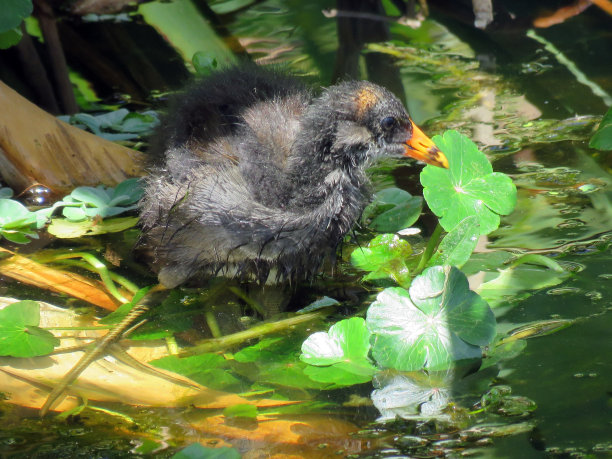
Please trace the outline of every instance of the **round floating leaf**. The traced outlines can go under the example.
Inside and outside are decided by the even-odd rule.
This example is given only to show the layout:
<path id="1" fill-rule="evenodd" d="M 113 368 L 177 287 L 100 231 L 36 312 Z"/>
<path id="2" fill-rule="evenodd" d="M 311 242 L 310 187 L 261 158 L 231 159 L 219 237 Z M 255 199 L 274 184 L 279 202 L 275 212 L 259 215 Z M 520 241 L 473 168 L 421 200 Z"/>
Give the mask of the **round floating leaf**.
<path id="1" fill-rule="evenodd" d="M 369 381 L 376 370 L 367 358 L 370 348 L 370 334 L 362 318 L 352 318 L 340 321 L 331 327 L 328 332 L 317 332 L 308 337 L 302 345 L 302 352 L 300 359 L 309 365 L 322 366 L 326 369 L 306 369 L 305 373 L 315 381 L 335 383 L 341 385 L 349 385 Z"/>
<path id="2" fill-rule="evenodd" d="M 396 188 L 390 188 L 379 191 L 374 197 L 374 201 L 364 210 L 364 219 L 371 219 L 368 226 L 378 232 L 385 233 L 394 233 L 410 226 L 417 220 L 421 213 L 423 201 L 421 197 L 413 196 L 406 191 Z"/>
<path id="3" fill-rule="evenodd" d="M 13 303 L 0 310 L 0 355 L 18 357 L 31 357 L 49 354 L 61 342 L 49 332 L 38 327 L 40 319 L 40 308 L 38 303 L 34 301 L 22 301 Z"/>
<path id="4" fill-rule="evenodd" d="M 424 196 L 430 208 L 440 219 L 440 223 L 446 231 L 452 231 L 466 216 L 477 215 L 480 226 L 480 234 L 484 235 L 494 231 L 500 224 L 500 215 L 506 215 L 512 212 L 516 203 L 516 188 L 511 179 L 503 173 L 493 172 L 491 164 L 472 141 L 456 131 L 446 131 L 443 136 L 435 136 L 433 140 L 449 159 L 450 169 L 444 169 L 426 165 L 421 174 L 421 182 L 424 187 Z"/>
<path id="5" fill-rule="evenodd" d="M 469 290 L 467 279 L 463 273 L 456 268 L 436 266 L 428 269 L 414 279 L 409 291 L 401 288 L 389 288 L 379 294 L 376 301 L 369 308 L 367 318 L 367 326 L 374 336 L 372 349 L 375 360 L 382 366 L 405 371 L 412 371 L 424 368 L 433 369 L 441 369 L 450 367 L 454 361 L 481 357 L 480 346 L 488 344 L 495 336 L 495 318 L 487 303 L 475 293 Z"/>
<path id="6" fill-rule="evenodd" d="M 331 384 L 331 387 L 325 387 L 331 389 L 345 386 L 349 386 L 369 382 L 372 378 L 373 371 L 365 371 L 361 373 L 355 373 L 354 368 L 345 369 L 341 363 L 340 363 L 330 366 L 323 367 L 313 366 L 309 366 L 304 369 L 304 374 L 313 381 L 320 383 Z"/>

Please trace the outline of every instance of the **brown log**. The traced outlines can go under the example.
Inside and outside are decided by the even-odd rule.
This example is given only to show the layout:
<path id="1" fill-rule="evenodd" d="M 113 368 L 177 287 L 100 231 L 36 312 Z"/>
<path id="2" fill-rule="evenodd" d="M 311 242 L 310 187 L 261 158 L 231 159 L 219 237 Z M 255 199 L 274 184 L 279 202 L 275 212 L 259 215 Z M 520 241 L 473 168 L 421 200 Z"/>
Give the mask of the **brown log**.
<path id="1" fill-rule="evenodd" d="M 33 184 L 40 183 L 46 186 L 58 194 L 67 193 L 78 186 L 103 184 L 113 186 L 128 178 L 144 175 L 144 154 L 111 142 L 60 121 L 31 103 L 0 81 L 0 176 L 18 194 Z"/>

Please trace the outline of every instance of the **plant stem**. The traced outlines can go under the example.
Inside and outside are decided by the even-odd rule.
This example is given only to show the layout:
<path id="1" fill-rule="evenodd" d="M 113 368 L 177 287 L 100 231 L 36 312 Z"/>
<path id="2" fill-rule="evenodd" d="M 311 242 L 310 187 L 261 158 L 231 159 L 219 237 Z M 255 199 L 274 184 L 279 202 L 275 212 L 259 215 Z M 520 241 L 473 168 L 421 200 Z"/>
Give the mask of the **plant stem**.
<path id="1" fill-rule="evenodd" d="M 279 333 L 295 327 L 301 324 L 324 318 L 329 312 L 329 308 L 325 308 L 318 311 L 310 313 L 296 315 L 286 319 L 271 323 L 265 323 L 258 325 L 246 330 L 216 338 L 205 340 L 196 346 L 180 353 L 179 357 L 194 355 L 207 352 L 218 352 L 229 347 L 234 346 L 251 339 L 258 339 L 266 335 L 273 333 Z"/>
<path id="2" fill-rule="evenodd" d="M 427 263 L 431 258 L 440 241 L 441 236 L 443 229 L 439 223 L 438 223 L 434 230 L 420 259 L 417 267 L 414 274 L 416 275 L 420 273 L 425 267 Z"/>

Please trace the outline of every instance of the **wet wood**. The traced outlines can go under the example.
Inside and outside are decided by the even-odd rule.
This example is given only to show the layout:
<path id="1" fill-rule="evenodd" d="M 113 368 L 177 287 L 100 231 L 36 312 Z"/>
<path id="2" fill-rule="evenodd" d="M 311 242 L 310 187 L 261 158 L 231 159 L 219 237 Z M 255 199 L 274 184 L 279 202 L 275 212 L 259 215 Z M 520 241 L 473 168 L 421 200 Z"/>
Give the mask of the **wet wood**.
<path id="1" fill-rule="evenodd" d="M 82 300 L 111 311 L 116 310 L 120 303 L 108 293 L 102 282 L 74 273 L 43 265 L 27 258 L 4 249 L 0 247 L 0 252 L 4 255 L 13 255 L 0 261 L 0 275 L 10 278 L 28 285 L 32 285 L 39 288 L 65 294 Z M 122 291 L 126 296 L 130 294 Z"/>
<path id="2" fill-rule="evenodd" d="M 128 178 L 144 175 L 144 154 L 108 141 L 62 122 L 34 105 L 0 81 L 0 127 L 0 173 L 3 179 L 17 194 L 35 183 L 41 183 L 59 194 L 68 193 L 77 186 L 102 184 L 113 186 Z"/>

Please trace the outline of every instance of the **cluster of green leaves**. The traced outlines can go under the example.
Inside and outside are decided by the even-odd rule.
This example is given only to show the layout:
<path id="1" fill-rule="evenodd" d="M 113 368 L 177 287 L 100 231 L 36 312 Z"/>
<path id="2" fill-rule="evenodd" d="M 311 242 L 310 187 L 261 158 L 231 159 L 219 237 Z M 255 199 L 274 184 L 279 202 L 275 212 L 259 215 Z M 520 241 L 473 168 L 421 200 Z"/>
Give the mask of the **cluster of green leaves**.
<path id="1" fill-rule="evenodd" d="M 73 115 L 59 116 L 61 120 L 76 126 L 82 129 L 86 129 L 101 137 L 111 141 L 120 141 L 133 140 L 151 134 L 154 128 L 159 125 L 159 118 L 157 112 L 151 110 L 139 113 L 135 112 L 131 112 L 124 108 L 96 115 L 92 115 L 87 113 L 81 113 Z"/>
<path id="2" fill-rule="evenodd" d="M 11 199 L 12 190 L 5 188 L 0 189 L 0 236 L 15 243 L 24 244 L 28 243 L 31 238 L 38 238 L 37 230 L 45 226 L 49 219 L 56 209 L 61 208 L 65 220 L 55 218 L 49 228 L 50 233 L 60 237 L 75 237 L 94 232 L 98 234 L 121 231 L 137 224 L 137 217 L 121 219 L 114 219 L 102 224 L 97 220 L 116 216 L 120 214 L 134 210 L 143 193 L 142 188 L 138 179 L 129 179 L 112 188 L 103 186 L 93 187 L 78 187 L 69 195 L 52 206 L 35 211 L 31 211 L 18 201 Z"/>
<path id="3" fill-rule="evenodd" d="M 138 201 L 142 198 L 143 191 L 139 184 L 139 180 L 134 178 L 126 180 L 113 188 L 101 185 L 96 187 L 78 187 L 62 200 L 55 204 L 55 207 L 63 207 L 62 212 L 63 216 L 68 220 L 72 222 L 77 222 L 96 217 L 106 218 L 115 216 L 128 211 L 136 209 Z"/>
<path id="4" fill-rule="evenodd" d="M 501 215 L 510 214 L 516 203 L 516 188 L 508 176 L 493 171 L 489 161 L 468 138 L 455 131 L 449 131 L 432 139 L 449 159 L 449 170 L 426 165 L 420 176 L 425 198 L 430 208 L 439 218 L 439 224 L 422 254 L 414 257 L 411 245 L 402 237 L 407 227 L 416 221 L 421 211 L 421 201 L 395 189 L 385 190 L 377 195 L 378 200 L 365 211 L 371 227 L 384 233 L 373 238 L 366 247 L 355 249 L 351 256 L 353 266 L 369 272 L 364 279 L 378 284 L 393 283 L 399 286 L 383 289 L 368 309 L 366 319 L 352 318 L 338 322 L 327 331 L 313 334 L 303 343 L 301 360 L 319 368 L 318 380 L 341 381 L 347 384 L 363 383 L 381 367 L 403 371 L 448 369 L 460 362 L 483 357 L 481 348 L 491 343 L 495 336 L 496 324 L 494 314 L 485 300 L 469 289 L 466 276 L 458 269 L 468 261 L 480 236 L 488 234 L 498 228 Z M 441 241 L 442 230 L 448 232 Z"/>

